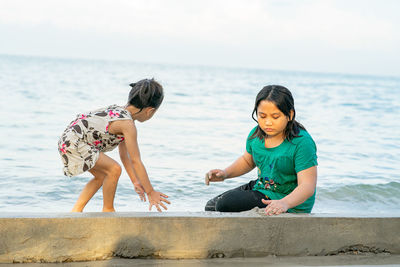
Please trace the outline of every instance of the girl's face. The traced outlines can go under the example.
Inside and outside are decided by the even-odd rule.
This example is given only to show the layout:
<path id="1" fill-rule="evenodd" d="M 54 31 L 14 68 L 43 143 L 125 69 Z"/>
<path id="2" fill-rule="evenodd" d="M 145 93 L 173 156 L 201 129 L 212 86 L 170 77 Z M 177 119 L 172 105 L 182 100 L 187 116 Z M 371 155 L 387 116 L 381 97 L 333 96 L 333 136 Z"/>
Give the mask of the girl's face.
<path id="1" fill-rule="evenodd" d="M 280 137 L 284 138 L 284 131 L 286 127 L 288 122 L 292 118 L 288 118 L 284 113 L 282 113 L 279 109 L 273 102 L 266 100 L 261 100 L 257 108 L 257 118 L 259 127 L 265 132 L 268 138 L 275 137 Z M 293 111 L 291 111 L 291 117 L 293 117 Z"/>

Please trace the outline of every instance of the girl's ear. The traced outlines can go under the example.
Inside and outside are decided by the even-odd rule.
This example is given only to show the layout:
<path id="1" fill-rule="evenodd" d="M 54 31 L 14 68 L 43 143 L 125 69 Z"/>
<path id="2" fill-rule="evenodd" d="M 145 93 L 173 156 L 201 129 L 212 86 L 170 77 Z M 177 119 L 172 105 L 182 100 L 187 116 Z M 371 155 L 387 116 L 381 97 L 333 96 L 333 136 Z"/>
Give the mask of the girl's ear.
<path id="1" fill-rule="evenodd" d="M 294 116 L 294 110 L 291 110 L 290 113 L 290 121 L 292 121 Z"/>
<path id="2" fill-rule="evenodd" d="M 147 107 L 149 108 L 146 108 L 146 111 L 147 115 L 150 115 L 154 113 L 155 112 L 155 108 L 151 107 Z"/>

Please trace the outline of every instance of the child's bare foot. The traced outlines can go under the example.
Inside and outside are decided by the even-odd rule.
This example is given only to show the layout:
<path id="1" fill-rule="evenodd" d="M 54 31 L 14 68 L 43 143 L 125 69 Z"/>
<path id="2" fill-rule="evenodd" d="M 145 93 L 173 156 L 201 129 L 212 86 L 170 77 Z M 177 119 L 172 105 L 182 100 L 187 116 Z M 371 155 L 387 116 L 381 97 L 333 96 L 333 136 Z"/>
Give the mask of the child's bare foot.
<path id="1" fill-rule="evenodd" d="M 115 209 L 113 208 L 103 208 L 102 212 L 115 212 Z"/>
<path id="2" fill-rule="evenodd" d="M 84 210 L 80 209 L 76 209 L 74 208 L 70 211 L 73 212 L 81 212 Z"/>

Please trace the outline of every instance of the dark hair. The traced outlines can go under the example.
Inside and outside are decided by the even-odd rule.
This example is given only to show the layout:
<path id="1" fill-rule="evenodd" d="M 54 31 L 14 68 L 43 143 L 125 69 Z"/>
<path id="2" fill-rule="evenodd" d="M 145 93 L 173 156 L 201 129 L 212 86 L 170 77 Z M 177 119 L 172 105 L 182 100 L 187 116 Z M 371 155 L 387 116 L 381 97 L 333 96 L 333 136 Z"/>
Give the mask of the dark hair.
<path id="1" fill-rule="evenodd" d="M 252 113 L 252 117 L 257 123 L 258 121 L 254 118 L 254 114 L 257 114 L 257 109 L 259 104 L 262 100 L 266 100 L 274 103 L 277 107 L 286 117 L 290 118 L 291 112 L 293 109 L 293 119 L 289 120 L 286 127 L 284 131 L 284 135 L 287 140 L 290 141 L 295 137 L 299 137 L 300 129 L 306 130 L 304 126 L 295 120 L 295 115 L 294 100 L 292 95 L 290 91 L 286 88 L 282 86 L 278 85 L 268 85 L 263 88 L 257 95 L 254 109 Z M 250 137 L 250 139 L 257 137 L 262 141 L 266 136 L 266 134 L 258 125 L 256 130 Z"/>
<path id="2" fill-rule="evenodd" d="M 129 84 L 132 88 L 129 94 L 128 99 L 128 105 L 132 105 L 141 110 L 147 107 L 152 107 L 157 109 L 161 104 L 164 98 L 163 87 L 156 81 L 152 78 L 153 79 L 144 79 L 134 83 Z"/>

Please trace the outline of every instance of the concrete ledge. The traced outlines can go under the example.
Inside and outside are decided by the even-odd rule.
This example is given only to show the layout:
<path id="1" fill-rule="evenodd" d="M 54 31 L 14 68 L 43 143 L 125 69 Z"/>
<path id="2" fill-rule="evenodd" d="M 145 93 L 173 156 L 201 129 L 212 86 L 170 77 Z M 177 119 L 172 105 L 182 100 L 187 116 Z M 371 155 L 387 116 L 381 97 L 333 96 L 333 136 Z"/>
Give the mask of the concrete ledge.
<path id="1" fill-rule="evenodd" d="M 259 257 L 271 255 L 286 256 L 334 255 L 353 251 L 367 253 L 381 253 L 400 254 L 400 217 L 380 217 L 313 214 L 307 215 L 286 214 L 270 217 L 265 216 L 256 210 L 242 213 L 210 213 L 206 212 L 190 213 L 98 213 L 22 214 L 4 213 L 0 215 L 0 263 L 23 262 L 55 262 L 101 260 L 117 257 L 136 258 L 144 257 L 174 259 L 194 259 L 218 257 Z"/>

